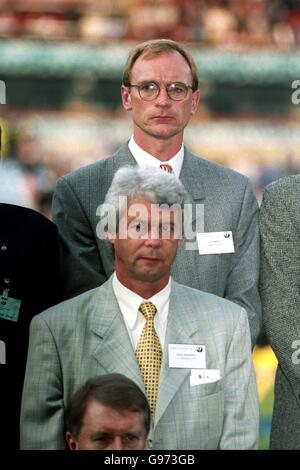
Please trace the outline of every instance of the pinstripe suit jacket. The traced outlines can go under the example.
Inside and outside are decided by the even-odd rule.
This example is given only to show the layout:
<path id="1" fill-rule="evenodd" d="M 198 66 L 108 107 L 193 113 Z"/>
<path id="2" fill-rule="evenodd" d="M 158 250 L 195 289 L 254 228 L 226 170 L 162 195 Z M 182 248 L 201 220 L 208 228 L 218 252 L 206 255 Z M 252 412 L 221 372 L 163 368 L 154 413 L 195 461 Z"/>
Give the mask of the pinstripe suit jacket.
<path id="1" fill-rule="evenodd" d="M 269 341 L 279 361 L 275 385 L 275 398 L 270 445 L 272 449 L 300 449 L 300 175 L 283 178 L 265 189 L 262 205 L 260 221 L 262 240 L 261 285 L 264 325 Z"/>
<path id="2" fill-rule="evenodd" d="M 204 204 L 204 232 L 232 231 L 235 245 L 235 254 L 225 254 L 199 255 L 198 250 L 188 251 L 183 243 L 178 250 L 176 259 L 172 267 L 172 276 L 178 282 L 228 299 L 241 305 L 247 311 L 253 345 L 259 332 L 261 324 L 261 307 L 258 292 L 259 258 L 258 207 L 247 178 L 229 169 L 194 156 L 185 149 L 184 159 L 180 179 L 190 194 L 193 202 L 194 210 L 197 204 Z M 97 207 L 103 202 L 115 173 L 121 166 L 137 164 L 126 143 L 111 157 L 75 171 L 59 179 L 56 188 L 53 201 L 53 217 L 63 242 L 63 263 L 65 286 L 65 299 L 98 286 L 107 280 L 114 270 L 114 262 L 110 246 L 96 236 L 96 228 L 99 218 L 96 214 Z M 197 220 L 193 220 L 193 231 Z"/>
<path id="3" fill-rule="evenodd" d="M 246 313 L 241 307 L 219 297 L 180 285 L 172 280 L 168 321 L 159 388 L 156 413 L 156 422 L 150 433 L 153 449 L 256 449 L 258 434 L 258 407 L 255 381 L 251 360 L 250 336 Z M 34 318 L 31 325 L 29 352 L 23 394 L 21 421 L 21 449 L 61 449 L 65 447 L 63 432 L 64 424 L 64 410 L 75 390 L 90 377 L 107 373 L 118 372 L 130 377 L 144 390 L 143 384 L 131 342 L 109 279 L 106 283 L 101 286 L 55 306 Z M 189 344 L 206 344 L 206 368 L 220 370 L 221 379 L 213 383 L 190 386 L 190 369 L 168 368 L 168 347 L 170 343 Z"/>

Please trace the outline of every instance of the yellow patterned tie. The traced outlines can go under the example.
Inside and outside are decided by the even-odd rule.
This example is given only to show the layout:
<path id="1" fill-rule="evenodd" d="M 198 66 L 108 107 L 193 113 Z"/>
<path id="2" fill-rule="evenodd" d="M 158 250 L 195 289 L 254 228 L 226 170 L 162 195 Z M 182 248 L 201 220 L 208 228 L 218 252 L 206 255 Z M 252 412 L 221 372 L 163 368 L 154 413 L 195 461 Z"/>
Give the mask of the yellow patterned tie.
<path id="1" fill-rule="evenodd" d="M 139 310 L 146 319 L 146 323 L 139 338 L 136 350 L 136 355 L 145 387 L 146 393 L 150 406 L 153 419 L 154 417 L 157 398 L 161 364 L 162 356 L 162 351 L 159 339 L 154 326 L 154 317 L 157 311 L 155 305 L 150 302 L 145 302 L 140 305 Z"/>

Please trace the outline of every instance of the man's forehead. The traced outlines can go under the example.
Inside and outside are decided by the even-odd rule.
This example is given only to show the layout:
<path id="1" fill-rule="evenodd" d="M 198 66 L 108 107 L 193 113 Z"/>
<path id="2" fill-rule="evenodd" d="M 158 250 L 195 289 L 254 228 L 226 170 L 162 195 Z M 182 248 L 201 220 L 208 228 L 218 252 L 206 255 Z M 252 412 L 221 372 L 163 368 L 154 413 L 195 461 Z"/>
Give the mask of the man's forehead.
<path id="1" fill-rule="evenodd" d="M 188 73 L 191 74 L 190 66 L 186 60 L 178 51 L 171 51 L 165 51 L 161 53 L 157 54 L 151 54 L 143 55 L 139 56 L 133 65 L 131 71 L 131 75 L 146 73 L 150 70 L 153 63 L 155 63 L 155 68 L 161 60 L 170 59 L 172 60 L 172 67 L 164 72 L 173 73 L 178 73 L 178 67 L 180 68 L 180 72 Z"/>
<path id="2" fill-rule="evenodd" d="M 140 414 L 143 418 L 143 412 L 140 410 L 135 410 L 124 408 L 120 408 L 109 405 L 101 402 L 101 401 L 95 399 L 91 399 L 87 406 L 86 414 L 90 414 L 94 416 L 98 414 L 104 415 L 110 419 L 114 420 L 117 418 L 125 418 L 140 417 Z"/>
<path id="3" fill-rule="evenodd" d="M 177 205 L 170 205 L 166 203 L 162 203 L 160 204 L 152 201 L 146 198 L 138 197 L 128 201 L 127 205 L 128 211 L 128 216 L 135 212 L 141 211 L 141 214 L 146 213 L 153 216 L 154 215 L 166 213 L 172 213 L 181 209 L 181 207 Z"/>
<path id="4" fill-rule="evenodd" d="M 137 203 L 153 204 L 154 202 L 151 198 L 143 195 L 135 195 L 135 196 L 127 198 L 127 203 L 129 207 L 131 205 Z"/>

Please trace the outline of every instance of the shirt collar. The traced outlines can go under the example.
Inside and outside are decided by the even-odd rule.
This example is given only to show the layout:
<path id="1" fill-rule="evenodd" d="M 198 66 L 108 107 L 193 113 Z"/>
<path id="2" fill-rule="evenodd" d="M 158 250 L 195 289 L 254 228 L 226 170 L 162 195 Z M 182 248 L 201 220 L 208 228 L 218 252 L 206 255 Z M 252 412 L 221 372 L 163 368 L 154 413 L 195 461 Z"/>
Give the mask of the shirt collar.
<path id="1" fill-rule="evenodd" d="M 113 289 L 120 307 L 122 313 L 126 311 L 126 320 L 130 329 L 132 329 L 137 321 L 138 311 L 140 304 L 144 302 L 152 302 L 156 306 L 157 310 L 157 314 L 159 317 L 159 312 L 161 312 L 166 304 L 169 300 L 171 289 L 171 276 L 169 279 L 168 283 L 162 290 L 157 293 L 152 297 L 148 299 L 144 299 L 140 296 L 126 287 L 119 281 L 115 272 L 114 273 L 112 283 Z"/>
<path id="2" fill-rule="evenodd" d="M 152 166 L 159 167 L 162 163 L 171 165 L 174 173 L 177 178 L 179 178 L 180 172 L 182 167 L 184 155 L 184 148 L 183 143 L 177 154 L 173 156 L 170 160 L 162 162 L 147 152 L 142 149 L 135 141 L 132 135 L 128 144 L 129 150 L 130 150 L 138 165 L 143 167 Z"/>

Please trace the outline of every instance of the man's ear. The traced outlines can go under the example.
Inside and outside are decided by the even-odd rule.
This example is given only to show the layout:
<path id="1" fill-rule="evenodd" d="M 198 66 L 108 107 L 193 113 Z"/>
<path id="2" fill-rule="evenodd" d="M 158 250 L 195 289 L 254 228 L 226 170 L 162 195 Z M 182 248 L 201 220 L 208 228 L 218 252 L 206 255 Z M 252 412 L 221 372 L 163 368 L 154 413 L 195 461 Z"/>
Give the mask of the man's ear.
<path id="1" fill-rule="evenodd" d="M 76 440 L 75 440 L 70 432 L 66 432 L 66 439 L 68 446 L 70 450 L 77 450 L 77 444 Z"/>
<path id="2" fill-rule="evenodd" d="M 122 84 L 121 89 L 121 94 L 123 106 L 126 111 L 131 111 L 132 109 L 131 99 L 131 95 L 129 89 L 129 88 Z"/>
<path id="3" fill-rule="evenodd" d="M 194 115 L 198 107 L 198 106 L 200 99 L 200 91 L 199 89 L 193 92 L 193 94 L 191 108 L 191 115 Z"/>
<path id="4" fill-rule="evenodd" d="M 145 446 L 144 450 L 150 450 L 150 444 L 148 439 L 147 438 L 145 442 Z"/>

